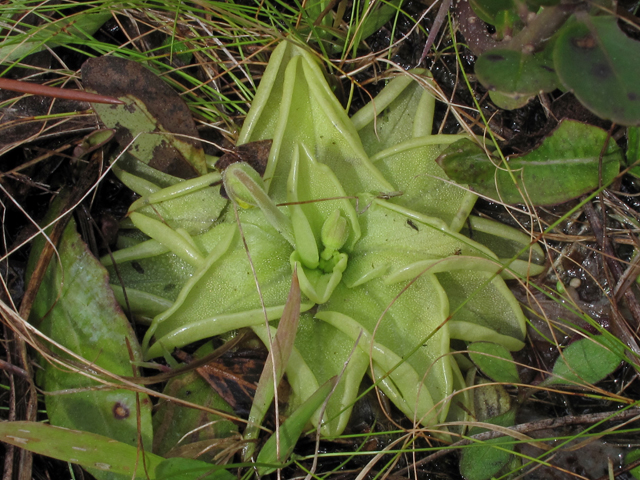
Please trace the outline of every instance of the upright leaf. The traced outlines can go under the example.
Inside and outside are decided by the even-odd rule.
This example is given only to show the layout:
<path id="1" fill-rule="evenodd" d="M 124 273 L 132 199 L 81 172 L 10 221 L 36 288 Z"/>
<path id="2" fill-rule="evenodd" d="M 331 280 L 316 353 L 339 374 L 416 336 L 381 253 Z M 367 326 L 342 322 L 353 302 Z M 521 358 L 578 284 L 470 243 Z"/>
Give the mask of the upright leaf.
<path id="1" fill-rule="evenodd" d="M 75 223 L 72 219 L 65 230 L 58 248 L 61 263 L 56 263 L 56 256 L 49 266 L 35 300 L 30 320 L 39 326 L 40 330 L 52 340 L 61 344 L 86 360 L 116 375 L 129 376 L 137 373 L 137 369 L 132 367 L 127 343 L 131 348 L 133 362 L 142 360 L 142 353 L 133 330 L 109 289 L 107 272 L 93 256 L 76 231 Z M 146 449 L 150 449 L 152 437 L 151 416 L 151 403 L 146 394 L 136 394 L 132 391 L 113 388 L 98 389 L 99 383 L 68 368 L 64 369 L 44 361 L 40 381 L 43 389 L 50 394 L 44 396 L 48 417 L 53 425 L 100 434 L 131 445 L 137 445 L 139 436 Z M 30 266 L 35 264 L 45 240 L 39 237 L 34 243 L 30 259 Z M 68 359 L 68 355 L 53 347 L 53 351 Z M 136 414 L 139 405 L 140 417 Z M 103 478 L 108 478 L 97 472 Z"/>
<path id="2" fill-rule="evenodd" d="M 336 382 L 337 378 L 332 378 L 324 384 L 287 418 L 280 429 L 280 435 L 273 434 L 261 450 L 256 463 L 275 464 L 287 461 L 292 452 L 298 440 L 312 416 L 321 406 L 326 400 Z M 274 471 L 276 468 L 263 466 L 258 468 L 259 475 L 265 475 Z M 278 440 L 280 443 L 278 449 Z M 278 458 L 278 451 L 280 455 Z"/>
<path id="3" fill-rule="evenodd" d="M 260 427 L 269 407 L 274 400 L 275 392 L 283 376 L 291 354 L 295 340 L 300 316 L 300 307 L 301 293 L 295 269 L 292 278 L 291 287 L 277 332 L 270 347 L 270 352 L 259 380 L 254 400 L 249 416 L 249 421 L 245 430 L 244 439 L 248 442 L 244 454 L 245 460 L 250 460 L 256 445 L 252 441 L 257 439 Z"/>
<path id="4" fill-rule="evenodd" d="M 265 175 L 268 191 L 276 203 L 286 201 L 286 183 L 273 181 L 279 178 L 288 179 L 294 153 L 299 145 L 313 153 L 319 162 L 327 165 L 340 180 L 345 191 L 349 195 L 370 191 L 389 192 L 394 189 L 372 164 L 365 152 L 354 127 L 343 108 L 331 91 L 317 62 L 307 50 L 289 41 L 284 41 L 275 50 L 273 56 L 273 68 L 266 71 L 267 82 L 258 94 L 239 137 L 239 143 L 267 139 L 274 139 Z"/>

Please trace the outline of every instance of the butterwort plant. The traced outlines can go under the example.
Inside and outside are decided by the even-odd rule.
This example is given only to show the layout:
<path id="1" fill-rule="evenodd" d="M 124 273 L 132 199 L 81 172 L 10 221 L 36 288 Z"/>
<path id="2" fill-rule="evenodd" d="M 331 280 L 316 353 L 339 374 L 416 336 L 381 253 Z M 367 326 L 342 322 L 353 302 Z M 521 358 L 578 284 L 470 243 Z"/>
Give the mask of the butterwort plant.
<path id="1" fill-rule="evenodd" d="M 345 428 L 365 374 L 417 425 L 434 427 L 450 420 L 463 420 L 470 410 L 465 392 L 453 397 L 465 384 L 463 375 L 451 352 L 451 340 L 495 342 L 513 351 L 523 347 L 526 320 L 503 278 L 536 272 L 538 268 L 525 260 L 542 258 L 542 250 L 517 231 L 470 215 L 476 195 L 448 181 L 434 159 L 449 145 L 465 135 L 431 135 L 435 99 L 424 86 L 430 80 L 422 70 L 392 80 L 371 103 L 350 118 L 331 90 L 317 59 L 303 47 L 284 40 L 273 52 L 238 139 L 239 146 L 268 140 L 272 142 L 264 169 L 242 160 L 185 181 L 160 172 L 130 156 L 122 156 L 112 168 L 123 182 L 142 196 L 131 207 L 114 256 L 104 257 L 117 298 L 150 324 L 142 344 L 145 359 L 153 359 L 200 340 L 250 327 L 269 348 L 283 314 L 294 269 L 299 280 L 301 313 L 293 350 L 284 370 L 293 392 L 288 407 L 293 411 L 332 377 L 340 378 L 321 416 L 320 409 L 312 419 L 326 437 L 339 435 Z"/>

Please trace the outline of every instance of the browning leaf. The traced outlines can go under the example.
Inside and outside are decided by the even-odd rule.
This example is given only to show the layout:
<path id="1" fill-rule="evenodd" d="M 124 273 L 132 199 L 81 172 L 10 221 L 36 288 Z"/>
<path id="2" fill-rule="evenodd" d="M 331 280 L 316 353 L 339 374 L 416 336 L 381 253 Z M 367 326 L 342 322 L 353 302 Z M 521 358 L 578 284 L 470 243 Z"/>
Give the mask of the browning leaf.
<path id="1" fill-rule="evenodd" d="M 164 135 L 142 136 L 130 151 L 142 161 L 152 167 L 180 178 L 190 178 L 206 173 L 205 157 L 191 113 L 188 107 L 176 92 L 160 78 L 138 63 L 117 57 L 105 56 L 88 60 L 82 67 L 82 76 L 85 87 L 100 94 L 118 98 L 126 105 L 112 105 L 92 104 L 94 110 L 108 128 L 116 128 L 116 138 L 121 146 L 125 148 L 138 133 L 173 133 L 181 136 Z M 135 126 L 127 125 L 127 121 L 138 113 Z M 137 147 L 143 140 L 152 142 L 147 148 Z"/>

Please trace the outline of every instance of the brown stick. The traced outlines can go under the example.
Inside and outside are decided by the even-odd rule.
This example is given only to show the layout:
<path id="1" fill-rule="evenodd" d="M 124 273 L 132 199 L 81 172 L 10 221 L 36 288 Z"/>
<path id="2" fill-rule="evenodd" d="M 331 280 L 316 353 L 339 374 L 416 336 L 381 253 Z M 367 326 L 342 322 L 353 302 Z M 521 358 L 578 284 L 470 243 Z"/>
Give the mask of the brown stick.
<path id="1" fill-rule="evenodd" d="M 117 104 L 121 104 L 125 103 L 116 98 L 78 90 L 72 90 L 46 86 L 38 84 L 4 78 L 0 78 L 0 89 L 29 94 L 65 99 L 94 103 Z"/>
<path id="2" fill-rule="evenodd" d="M 422 54 L 418 63 L 418 66 L 422 64 L 426 57 L 437 36 L 444 21 L 451 5 L 451 0 L 442 0 L 442 2 L 433 23 L 423 50 Z"/>

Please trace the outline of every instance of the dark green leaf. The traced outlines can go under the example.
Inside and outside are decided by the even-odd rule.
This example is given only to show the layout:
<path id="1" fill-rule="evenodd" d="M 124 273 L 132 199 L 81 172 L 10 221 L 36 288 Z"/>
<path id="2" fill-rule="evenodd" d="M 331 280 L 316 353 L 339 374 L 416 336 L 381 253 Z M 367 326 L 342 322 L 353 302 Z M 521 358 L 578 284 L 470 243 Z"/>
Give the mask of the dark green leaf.
<path id="1" fill-rule="evenodd" d="M 464 478 L 468 480 L 489 480 L 497 474 L 507 465 L 512 457 L 512 452 L 514 448 L 514 442 L 512 438 L 508 437 L 500 437 L 481 442 L 463 450 L 460 461 L 460 471 Z M 515 409 L 513 409 L 492 418 L 483 420 L 488 423 L 505 427 L 511 426 L 515 424 Z M 475 427 L 468 434 L 475 435 L 487 431 L 487 429 Z M 482 390 L 490 387 L 486 386 L 477 390 Z"/>
<path id="2" fill-rule="evenodd" d="M 469 140 L 461 140 L 451 145 L 437 160 L 448 176 L 458 183 L 468 184 L 479 193 L 507 203 L 523 203 L 523 195 L 527 195 L 532 205 L 548 205 L 564 202 L 593 190 L 599 186 L 600 158 L 608 134 L 600 128 L 565 119 L 559 126 L 540 146 L 523 156 L 508 159 L 513 176 L 504 168 L 496 168 L 500 160 L 487 158 L 484 150 Z M 602 157 L 602 185 L 607 185 L 618 175 L 620 162 L 622 158 L 621 152 L 613 140 L 609 140 L 608 145 Z M 519 186 L 520 190 L 515 186 L 514 179 Z"/>
<path id="3" fill-rule="evenodd" d="M 92 363 L 117 375 L 130 376 L 137 371 L 131 365 L 127 341 L 130 346 L 135 361 L 141 361 L 142 355 L 136 336 L 109 288 L 107 272 L 92 255 L 76 231 L 73 219 L 65 230 L 58 248 L 61 264 L 54 258 L 45 274 L 33 306 L 31 317 L 45 335 Z M 151 416 L 151 403 L 147 395 L 120 389 L 94 389 L 99 383 L 83 375 L 43 361 L 40 377 L 42 386 L 46 392 L 69 391 L 59 395 L 45 395 L 46 411 L 53 425 L 100 434 L 131 445 L 137 445 L 139 434 L 146 448 L 150 449 L 152 437 Z M 34 243 L 30 260 L 31 266 L 36 262 L 45 240 L 38 238 Z M 141 414 L 139 432 L 137 414 L 138 400 Z M 53 347 L 55 352 L 68 359 L 69 355 Z"/>
<path id="4" fill-rule="evenodd" d="M 554 61 L 557 73 L 566 88 L 572 90 L 576 96 L 583 104 L 597 115 L 622 125 L 640 125 L 640 63 L 634 60 L 640 58 L 640 43 L 629 38 L 617 27 L 617 18 L 612 15 L 593 17 L 587 17 L 582 21 L 567 24 L 560 33 L 555 46 Z"/>
<path id="5" fill-rule="evenodd" d="M 211 460 L 222 450 L 238 440 L 232 436 L 238 432 L 238 426 L 223 417 L 162 399 L 158 404 L 153 418 L 154 432 L 153 451 L 157 454 L 168 457 L 194 457 L 206 449 L 206 456 L 198 456 L 202 460 Z M 197 372 L 192 371 L 170 379 L 162 393 L 173 398 L 181 399 L 195 404 L 233 414 L 232 409 Z M 195 357 L 199 359 L 212 351 L 212 344 L 208 342 L 196 352 Z M 215 448 L 211 448 L 215 442 L 219 444 Z M 224 443 L 219 440 L 229 438 Z"/>
<path id="6" fill-rule="evenodd" d="M 504 466 L 508 464 L 511 458 L 513 449 L 513 439 L 506 437 L 501 437 L 485 441 L 480 445 L 474 446 L 463 450 L 460 462 L 460 472 L 466 480 L 488 480 L 495 476 Z"/>
<path id="7" fill-rule="evenodd" d="M 506 11 L 511 11 L 515 9 L 514 0 L 470 0 L 471 6 L 478 17 L 482 20 L 493 25 L 497 22 L 499 16 L 504 14 L 502 13 Z"/>
<path id="8" fill-rule="evenodd" d="M 224 468 L 201 461 L 197 460 L 177 457 L 178 458 L 170 458 L 165 460 L 159 464 L 156 470 L 156 480 L 236 480 L 237 477 Z"/>
<path id="9" fill-rule="evenodd" d="M 627 165 L 632 165 L 640 160 L 640 127 L 629 127 L 627 130 Z M 629 171 L 632 175 L 640 177 L 640 164 L 638 164 Z"/>
<path id="10" fill-rule="evenodd" d="M 477 342 L 472 344 L 468 347 L 470 358 L 483 373 L 496 382 L 515 383 L 519 383 L 520 379 L 517 368 L 509 351 L 503 346 L 494 343 L 484 342 Z"/>
<path id="11" fill-rule="evenodd" d="M 311 418 L 314 414 L 321 406 L 336 385 L 337 377 L 334 377 L 321 385 L 318 390 L 293 412 L 280 428 L 279 437 L 274 433 L 264 445 L 257 458 L 257 463 L 270 464 L 280 464 L 288 459 L 305 427 L 309 423 Z M 258 467 L 259 475 L 265 475 L 276 470 L 276 467 Z M 280 441 L 280 460 L 278 457 L 277 441 Z"/>
<path id="12" fill-rule="evenodd" d="M 475 67 L 475 72 L 479 81 L 487 88 L 508 95 L 512 98 L 527 97 L 543 92 L 549 92 L 557 89 L 558 79 L 550 59 L 547 59 L 543 53 L 528 55 L 518 51 L 503 49 L 484 52 L 477 60 Z"/>
<path id="13" fill-rule="evenodd" d="M 581 339 L 571 344 L 562 351 L 562 355 L 557 359 L 552 371 L 552 376 L 545 381 L 544 385 L 561 384 L 592 384 L 597 383 L 616 370 L 623 358 L 623 351 L 620 345 L 603 336 L 594 336 L 594 337 Z"/>
<path id="14" fill-rule="evenodd" d="M 634 462 L 640 459 L 640 449 L 634 449 L 630 451 L 625 455 L 624 463 L 629 464 Z M 630 470 L 630 474 L 636 479 L 640 479 L 640 465 Z"/>
<path id="15" fill-rule="evenodd" d="M 147 478 L 146 472 L 152 480 L 157 467 L 164 459 L 147 451 L 143 462 L 142 453 L 134 446 L 115 441 L 111 438 L 87 432 L 56 427 L 38 422 L 15 421 L 17 422 L 0 422 L 0 441 L 43 455 L 55 458 L 67 462 L 78 464 L 95 472 L 110 473 L 114 475 L 127 475 L 129 479 L 135 471 L 138 478 Z"/>
<path id="16" fill-rule="evenodd" d="M 560 3 L 560 0 L 526 0 L 526 2 L 529 7 L 529 8 L 534 10 L 540 8 L 538 7 L 551 6 L 556 5 Z"/>

